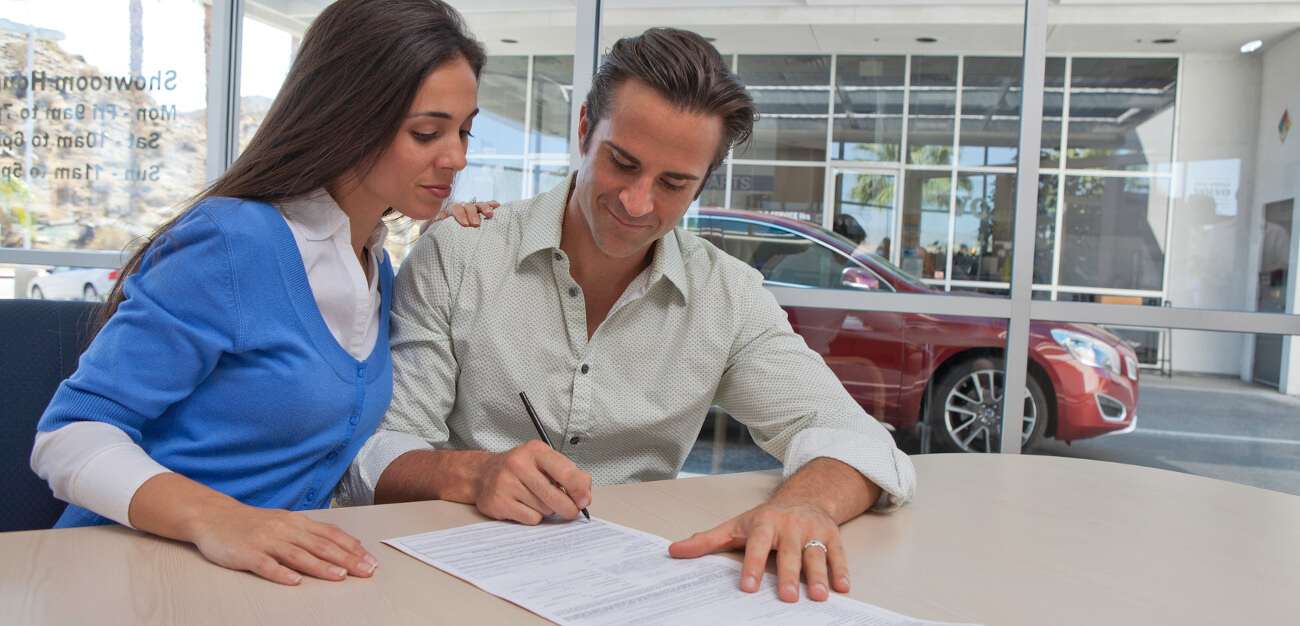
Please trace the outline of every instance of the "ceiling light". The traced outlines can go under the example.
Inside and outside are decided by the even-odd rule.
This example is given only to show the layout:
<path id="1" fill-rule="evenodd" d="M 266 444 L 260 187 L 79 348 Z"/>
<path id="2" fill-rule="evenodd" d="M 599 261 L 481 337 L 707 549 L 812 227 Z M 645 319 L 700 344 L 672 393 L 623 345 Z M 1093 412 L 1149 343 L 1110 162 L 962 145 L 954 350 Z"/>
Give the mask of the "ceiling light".
<path id="1" fill-rule="evenodd" d="M 517 44 L 519 40 L 508 38 L 504 38 L 500 40 L 502 43 L 513 44 Z"/>
<path id="2" fill-rule="evenodd" d="M 915 40 L 921 43 L 933 43 L 937 42 L 937 39 L 932 37 L 919 37 Z"/>
<path id="3" fill-rule="evenodd" d="M 1261 48 L 1264 43 L 1260 40 L 1255 40 L 1242 45 L 1240 49 L 1241 53 L 1250 53 L 1255 51 Z"/>
<path id="4" fill-rule="evenodd" d="M 1169 44 L 1176 43 L 1177 40 L 1173 38 L 1162 38 L 1158 39 L 1154 39 L 1151 43 L 1158 44 Z"/>
<path id="5" fill-rule="evenodd" d="M 715 42 L 717 38 L 713 37 L 709 37 L 705 36 L 707 37 L 703 37 L 706 41 L 711 42 Z"/>

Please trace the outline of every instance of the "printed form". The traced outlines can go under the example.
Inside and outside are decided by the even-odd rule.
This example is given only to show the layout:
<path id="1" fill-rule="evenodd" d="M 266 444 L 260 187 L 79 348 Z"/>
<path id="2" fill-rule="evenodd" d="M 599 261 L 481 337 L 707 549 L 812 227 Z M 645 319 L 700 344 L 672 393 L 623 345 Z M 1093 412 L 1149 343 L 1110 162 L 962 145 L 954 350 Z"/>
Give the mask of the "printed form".
<path id="1" fill-rule="evenodd" d="M 825 603 L 806 600 L 791 604 L 778 600 L 775 574 L 765 574 L 760 590 L 752 595 L 739 590 L 740 563 L 715 555 L 694 559 L 674 559 L 668 556 L 669 540 L 599 519 L 567 521 L 551 516 L 536 527 L 496 521 L 386 540 L 390 546 L 558 624 L 791 624 L 810 625 L 927 626 L 941 623 L 914 619 L 834 594 Z"/>

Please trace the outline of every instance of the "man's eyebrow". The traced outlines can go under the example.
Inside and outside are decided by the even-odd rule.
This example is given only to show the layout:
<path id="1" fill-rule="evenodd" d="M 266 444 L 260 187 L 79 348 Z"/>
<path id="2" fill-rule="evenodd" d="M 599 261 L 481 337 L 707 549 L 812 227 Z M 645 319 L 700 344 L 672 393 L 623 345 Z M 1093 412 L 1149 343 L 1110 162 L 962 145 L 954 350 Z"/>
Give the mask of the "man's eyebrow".
<path id="1" fill-rule="evenodd" d="M 619 153 L 625 159 L 630 162 L 635 166 L 641 166 L 641 161 L 632 155 L 625 149 L 609 140 L 603 140 L 603 143 Z M 661 174 L 669 178 L 695 181 L 700 180 L 700 176 L 688 173 L 675 172 L 668 171 Z"/>
<path id="2" fill-rule="evenodd" d="M 407 119 L 418 117 L 430 117 L 434 118 L 452 120 L 453 116 L 448 113 L 440 111 L 424 111 L 422 112 L 414 113 L 407 116 Z M 468 115 L 466 119 L 472 119 L 479 113 L 480 109 L 477 108 Z"/>

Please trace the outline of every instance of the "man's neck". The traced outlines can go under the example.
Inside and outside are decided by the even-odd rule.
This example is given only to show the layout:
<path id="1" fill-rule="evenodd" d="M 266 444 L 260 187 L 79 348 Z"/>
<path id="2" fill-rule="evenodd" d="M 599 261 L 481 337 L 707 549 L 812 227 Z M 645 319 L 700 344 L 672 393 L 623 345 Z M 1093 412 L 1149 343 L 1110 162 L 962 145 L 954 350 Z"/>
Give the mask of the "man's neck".
<path id="1" fill-rule="evenodd" d="M 643 250 L 624 258 L 615 258 L 604 253 L 596 244 L 580 210 L 570 202 L 566 204 L 562 227 L 560 248 L 569 258 L 571 276 L 583 291 L 586 307 L 589 338 L 603 321 L 619 298 L 642 271 L 652 263 L 655 244 L 647 245 Z"/>

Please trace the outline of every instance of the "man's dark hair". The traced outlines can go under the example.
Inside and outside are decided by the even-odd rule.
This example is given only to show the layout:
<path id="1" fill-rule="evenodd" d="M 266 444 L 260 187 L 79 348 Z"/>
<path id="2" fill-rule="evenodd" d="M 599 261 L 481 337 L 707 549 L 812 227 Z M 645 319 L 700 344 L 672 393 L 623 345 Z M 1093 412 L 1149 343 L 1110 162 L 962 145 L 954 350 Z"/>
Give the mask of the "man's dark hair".
<path id="1" fill-rule="evenodd" d="M 620 39 L 613 46 L 595 74 L 585 102 L 588 129 L 582 149 L 587 150 L 596 125 L 613 106 L 614 92 L 628 79 L 639 80 L 682 112 L 720 116 L 723 122 L 723 135 L 708 173 L 724 161 L 729 150 L 749 139 L 758 112 L 752 98 L 741 81 L 729 70 L 722 57 L 708 41 L 694 32 L 672 28 L 651 28 L 639 36 Z"/>

